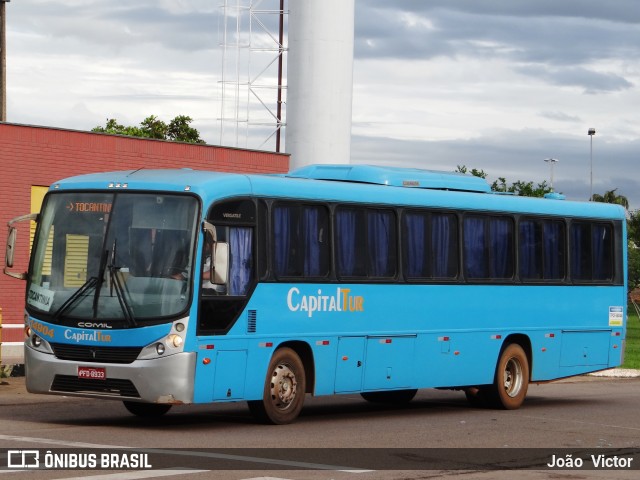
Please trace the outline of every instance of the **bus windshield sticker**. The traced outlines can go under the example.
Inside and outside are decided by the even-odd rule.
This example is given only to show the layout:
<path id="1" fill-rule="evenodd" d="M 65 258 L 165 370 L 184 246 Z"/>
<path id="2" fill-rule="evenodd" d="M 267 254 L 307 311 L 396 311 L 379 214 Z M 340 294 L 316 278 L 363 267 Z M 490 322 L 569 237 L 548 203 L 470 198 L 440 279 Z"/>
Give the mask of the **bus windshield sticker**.
<path id="1" fill-rule="evenodd" d="M 623 306 L 609 306 L 609 326 L 623 326 Z"/>
<path id="2" fill-rule="evenodd" d="M 39 286 L 31 284 L 29 290 L 27 297 L 27 303 L 32 306 L 46 312 L 49 312 L 53 303 L 54 295 L 56 293 L 48 289 L 43 288 Z"/>

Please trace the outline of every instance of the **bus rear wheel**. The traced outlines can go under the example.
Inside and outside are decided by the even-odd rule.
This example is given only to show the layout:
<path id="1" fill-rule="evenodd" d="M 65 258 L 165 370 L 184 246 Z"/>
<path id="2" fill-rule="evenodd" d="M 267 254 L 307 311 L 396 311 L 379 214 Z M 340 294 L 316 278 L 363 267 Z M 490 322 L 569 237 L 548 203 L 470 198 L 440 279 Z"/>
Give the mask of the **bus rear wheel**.
<path id="1" fill-rule="evenodd" d="M 514 343 L 507 346 L 502 353 L 496 369 L 494 384 L 491 390 L 492 403 L 495 407 L 510 410 L 519 408 L 523 403 L 527 393 L 530 376 L 529 362 L 526 354 L 524 350 L 520 345 Z"/>
<path id="2" fill-rule="evenodd" d="M 303 406 L 306 389 L 306 381 L 304 367 L 302 362 L 294 350 L 285 347 L 277 350 L 271 360 L 266 377 L 262 400 L 249 401 L 248 405 L 251 412 L 257 419 L 265 423 L 276 424 L 287 424 L 293 422 L 298 416 Z"/>
<path id="3" fill-rule="evenodd" d="M 159 417 L 163 415 L 169 411 L 172 405 L 168 404 L 147 403 L 139 402 L 123 401 L 125 408 L 131 413 L 137 416 L 149 418 L 154 417 Z"/>

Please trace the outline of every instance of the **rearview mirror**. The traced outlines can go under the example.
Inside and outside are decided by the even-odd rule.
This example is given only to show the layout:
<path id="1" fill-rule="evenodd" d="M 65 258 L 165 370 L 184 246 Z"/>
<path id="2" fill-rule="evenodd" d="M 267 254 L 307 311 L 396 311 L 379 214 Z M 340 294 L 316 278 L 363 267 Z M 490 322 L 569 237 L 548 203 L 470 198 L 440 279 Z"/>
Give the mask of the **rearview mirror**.
<path id="1" fill-rule="evenodd" d="M 213 283 L 219 285 L 226 285 L 228 280 L 229 262 L 229 244 L 225 242 L 215 242 L 214 247 L 211 277 L 213 279 Z"/>
<path id="2" fill-rule="evenodd" d="M 24 221 L 35 221 L 38 217 L 38 213 L 30 214 L 17 217 L 8 222 L 9 229 L 6 246 L 4 273 L 9 276 L 20 279 L 27 279 L 27 272 L 22 272 L 18 273 L 7 270 L 14 267 L 15 248 L 17 240 L 17 228 L 13 224 Z"/>
<path id="3" fill-rule="evenodd" d="M 10 227 L 9 230 L 6 247 L 5 262 L 6 267 L 12 268 L 14 264 L 14 257 L 15 245 L 17 238 L 17 229 L 14 227 Z"/>

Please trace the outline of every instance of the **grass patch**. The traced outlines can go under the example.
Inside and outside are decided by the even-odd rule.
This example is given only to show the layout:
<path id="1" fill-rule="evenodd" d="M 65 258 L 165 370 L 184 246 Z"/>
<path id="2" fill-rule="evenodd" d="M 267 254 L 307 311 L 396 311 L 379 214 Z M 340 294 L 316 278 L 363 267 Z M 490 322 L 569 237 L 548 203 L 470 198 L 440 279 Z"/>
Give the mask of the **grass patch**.
<path id="1" fill-rule="evenodd" d="M 626 337 L 626 345 L 624 361 L 622 368 L 636 369 L 640 369 L 640 320 L 633 308 L 633 306 L 629 304 Z"/>

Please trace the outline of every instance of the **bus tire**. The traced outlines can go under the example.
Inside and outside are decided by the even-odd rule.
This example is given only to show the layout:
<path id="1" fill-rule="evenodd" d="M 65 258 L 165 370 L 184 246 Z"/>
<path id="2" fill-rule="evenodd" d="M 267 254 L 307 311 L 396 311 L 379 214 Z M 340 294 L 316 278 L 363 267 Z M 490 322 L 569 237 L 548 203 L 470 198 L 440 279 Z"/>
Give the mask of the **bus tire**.
<path id="1" fill-rule="evenodd" d="M 247 402 L 251 413 L 261 422 L 278 425 L 292 423 L 298 416 L 303 406 L 306 389 L 306 382 L 304 366 L 300 358 L 294 350 L 285 347 L 276 350 L 270 362 L 266 377 L 262 400 Z"/>
<path id="2" fill-rule="evenodd" d="M 361 394 L 362 398 L 369 402 L 387 404 L 405 404 L 410 402 L 415 396 L 417 392 L 417 389 L 407 389 L 405 390 L 384 391 L 374 392 L 362 392 Z"/>
<path id="3" fill-rule="evenodd" d="M 523 348 L 518 344 L 513 343 L 508 345 L 502 352 L 496 370 L 494 384 L 491 390 L 492 403 L 494 407 L 510 410 L 519 408 L 522 404 L 526 396 L 530 377 L 530 372 L 528 358 Z"/>
<path id="4" fill-rule="evenodd" d="M 125 408 L 131 413 L 137 416 L 146 418 L 159 417 L 165 414 L 170 410 L 172 405 L 168 404 L 147 403 L 139 402 L 123 401 Z"/>

